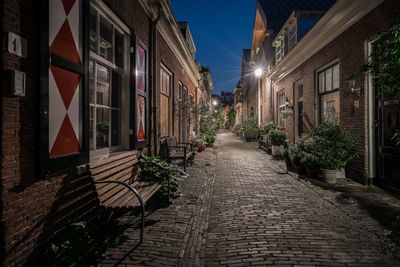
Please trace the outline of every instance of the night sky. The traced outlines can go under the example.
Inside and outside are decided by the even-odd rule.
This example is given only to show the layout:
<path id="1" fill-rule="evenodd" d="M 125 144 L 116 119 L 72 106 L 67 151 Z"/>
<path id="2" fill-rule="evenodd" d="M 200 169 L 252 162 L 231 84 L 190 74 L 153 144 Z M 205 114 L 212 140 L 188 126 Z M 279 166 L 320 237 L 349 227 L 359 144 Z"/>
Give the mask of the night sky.
<path id="1" fill-rule="evenodd" d="M 232 91 L 236 85 L 240 77 L 241 57 L 242 49 L 251 47 L 252 30 L 254 22 L 255 10 L 255 0 L 171 0 L 172 8 L 176 17 L 177 21 L 187 21 L 193 37 L 197 51 L 196 58 L 202 65 L 210 66 L 214 84 L 214 93 L 218 94 L 222 91 Z"/>

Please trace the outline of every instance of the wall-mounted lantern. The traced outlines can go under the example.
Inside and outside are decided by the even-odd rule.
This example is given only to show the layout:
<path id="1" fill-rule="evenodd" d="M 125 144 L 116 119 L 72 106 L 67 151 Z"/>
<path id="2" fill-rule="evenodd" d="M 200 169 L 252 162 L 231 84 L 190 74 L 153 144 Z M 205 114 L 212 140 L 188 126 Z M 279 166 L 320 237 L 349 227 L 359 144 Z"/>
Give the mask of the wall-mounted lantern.
<path id="1" fill-rule="evenodd" d="M 351 93 L 354 93 L 358 95 L 359 98 L 361 95 L 361 90 L 362 90 L 361 86 L 358 86 L 357 88 L 357 80 L 353 77 L 355 76 L 351 75 L 348 80 L 347 82 L 348 82 L 349 89 Z"/>

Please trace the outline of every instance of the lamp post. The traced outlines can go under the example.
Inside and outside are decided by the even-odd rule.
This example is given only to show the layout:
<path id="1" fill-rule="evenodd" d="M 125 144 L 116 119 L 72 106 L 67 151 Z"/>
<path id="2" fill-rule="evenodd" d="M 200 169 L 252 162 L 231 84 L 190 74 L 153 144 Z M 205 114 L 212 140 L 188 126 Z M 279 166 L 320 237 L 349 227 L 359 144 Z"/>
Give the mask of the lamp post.
<path id="1" fill-rule="evenodd" d="M 261 91 L 261 77 L 263 73 L 263 69 L 261 68 L 257 68 L 254 73 L 256 78 L 258 79 L 258 90 L 257 105 L 258 125 L 261 126 Z"/>

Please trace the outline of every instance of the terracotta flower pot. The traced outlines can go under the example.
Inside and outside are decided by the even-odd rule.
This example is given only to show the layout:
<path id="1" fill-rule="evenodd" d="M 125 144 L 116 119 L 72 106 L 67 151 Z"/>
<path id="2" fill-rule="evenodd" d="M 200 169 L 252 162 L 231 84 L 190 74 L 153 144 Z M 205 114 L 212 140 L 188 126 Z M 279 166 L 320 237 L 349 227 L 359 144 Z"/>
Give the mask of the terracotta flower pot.
<path id="1" fill-rule="evenodd" d="M 335 184 L 337 180 L 337 169 L 321 169 L 322 175 L 324 181 L 330 184 Z"/>

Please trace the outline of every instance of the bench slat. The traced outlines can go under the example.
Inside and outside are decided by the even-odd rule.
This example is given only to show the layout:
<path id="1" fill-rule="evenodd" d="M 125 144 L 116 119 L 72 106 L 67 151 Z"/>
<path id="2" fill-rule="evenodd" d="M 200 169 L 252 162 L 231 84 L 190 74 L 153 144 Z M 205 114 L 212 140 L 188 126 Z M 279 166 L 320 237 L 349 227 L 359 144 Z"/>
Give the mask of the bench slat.
<path id="1" fill-rule="evenodd" d="M 91 168 L 91 171 L 93 175 L 97 175 L 103 172 L 110 171 L 110 173 L 115 172 L 113 169 L 122 165 L 126 166 L 127 165 L 133 165 L 137 164 L 137 157 L 135 156 L 128 156 L 130 157 L 121 158 L 123 159 L 113 161 L 110 163 L 106 165 L 102 165 L 98 167 L 94 168 Z"/>
<path id="2" fill-rule="evenodd" d="M 103 165 L 106 165 L 110 163 L 118 160 L 124 158 L 131 156 L 135 156 L 137 159 L 137 151 L 133 150 L 135 151 L 130 151 L 122 153 L 118 155 L 110 157 L 105 159 L 99 160 L 95 162 L 90 164 L 90 168 L 93 169 L 97 169 L 95 168 L 99 167 Z"/>

